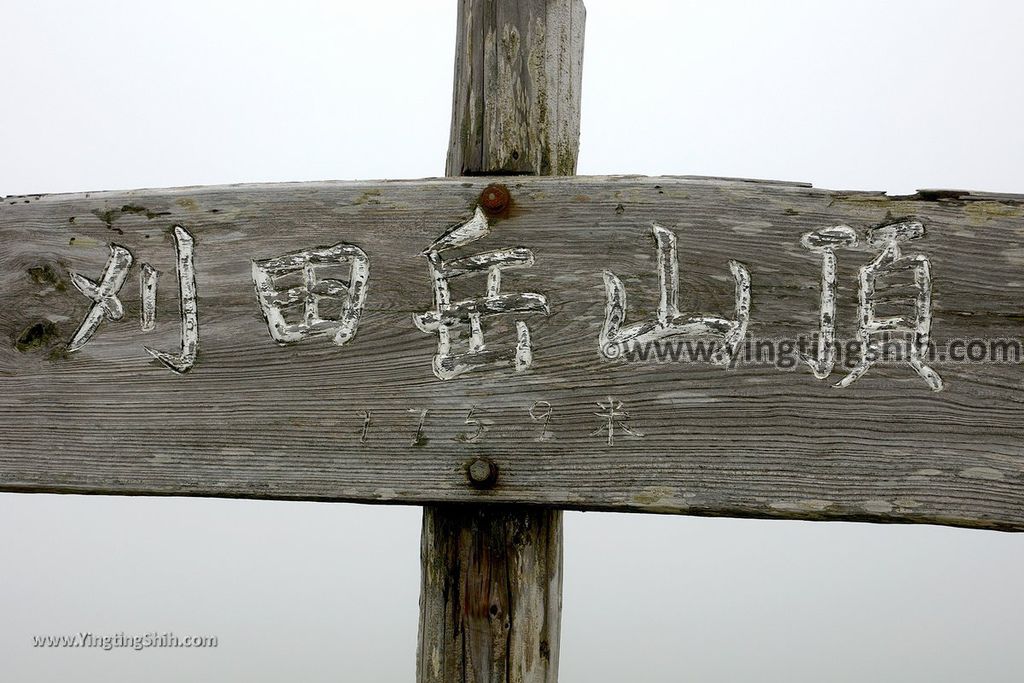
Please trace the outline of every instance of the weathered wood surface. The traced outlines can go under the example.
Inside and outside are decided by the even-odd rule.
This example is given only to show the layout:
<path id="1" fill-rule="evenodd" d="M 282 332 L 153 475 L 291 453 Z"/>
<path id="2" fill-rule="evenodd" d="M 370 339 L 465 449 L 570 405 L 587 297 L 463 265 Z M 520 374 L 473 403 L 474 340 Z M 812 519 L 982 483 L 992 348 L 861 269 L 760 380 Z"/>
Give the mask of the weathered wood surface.
<path id="1" fill-rule="evenodd" d="M 846 370 L 823 382 L 802 369 L 608 360 L 597 348 L 607 302 L 602 270 L 614 270 L 630 293 L 627 324 L 653 317 L 659 292 L 651 222 L 670 228 L 678 236 L 682 310 L 728 314 L 733 304 L 730 258 L 748 265 L 752 284 L 750 334 L 761 338 L 809 334 L 818 329 L 820 257 L 800 245 L 803 233 L 844 222 L 858 231 L 913 215 L 928 231 L 904 250 L 931 258 L 934 339 L 1020 337 L 1024 284 L 1024 197 L 930 191 L 907 198 L 724 179 L 582 178 L 507 179 L 513 206 L 469 252 L 518 246 L 534 250 L 534 266 L 505 272 L 503 292 L 540 292 L 549 300 L 550 313 L 497 316 L 486 326 L 487 343 L 497 350 L 514 345 L 514 318 L 528 322 L 533 344 L 533 366 L 519 373 L 507 366 L 474 370 L 452 380 L 439 380 L 431 371 L 438 336 L 417 330 L 412 317 L 433 308 L 423 249 L 449 227 L 469 219 L 489 178 L 392 182 L 261 185 L 6 198 L 0 207 L 0 490 L 160 494 L 422 503 L 445 502 L 531 503 L 574 508 L 763 517 L 933 523 L 1012 530 L 1024 529 L 1024 373 L 1020 364 L 980 365 L 935 363 L 946 387 L 935 393 L 907 365 L 877 366 L 846 389 L 831 386 Z M 252 285 L 251 261 L 338 242 L 357 244 L 370 258 L 368 294 L 357 334 L 341 348 L 323 335 L 283 347 L 272 342 Z M 142 332 L 137 270 L 122 288 L 123 320 L 103 321 L 93 339 L 73 354 L 64 349 L 92 303 L 70 283 L 69 270 L 98 279 L 109 255 L 108 242 L 120 243 L 161 272 L 154 331 Z M 149 356 L 143 346 L 172 351 L 180 346 L 173 225 L 185 226 L 195 239 L 200 347 L 194 369 L 176 374 Z M 848 339 L 856 330 L 857 269 L 876 255 L 868 245 L 838 252 L 838 329 Z M 609 446 L 596 413 L 609 396 L 622 401 L 639 438 L 620 432 Z M 484 490 L 467 485 L 466 462 L 485 455 L 501 468 L 497 484 Z M 482 296 L 486 277 L 456 282 L 456 296 Z"/>
<path id="2" fill-rule="evenodd" d="M 452 124 L 446 174 L 452 176 L 487 173 L 501 174 L 574 175 L 579 146 L 580 94 L 585 17 L 585 9 L 582 0 L 459 0 Z"/>
<path id="3" fill-rule="evenodd" d="M 562 539 L 561 512 L 542 508 L 450 505 L 425 507 L 423 518 L 421 612 L 417 668 L 419 681 L 473 681 L 554 682 L 557 678 L 561 599 Z"/>
<path id="4" fill-rule="evenodd" d="M 426 505 L 423 510 L 419 641 L 417 649 L 417 680 L 421 683 L 476 681 L 483 683 L 553 683 L 557 681 L 562 585 L 562 510 L 547 507 L 459 505 Z M 575 175 L 578 150 L 585 9 L 582 0 L 464 0 L 459 4 L 451 135 L 446 170 L 448 176 L 515 173 L 530 175 Z M 500 475 L 498 464 L 477 458 L 466 469 L 471 483 L 479 488 L 492 488 Z M 485 190 L 484 205 L 497 212 L 508 199 L 501 192 Z"/>

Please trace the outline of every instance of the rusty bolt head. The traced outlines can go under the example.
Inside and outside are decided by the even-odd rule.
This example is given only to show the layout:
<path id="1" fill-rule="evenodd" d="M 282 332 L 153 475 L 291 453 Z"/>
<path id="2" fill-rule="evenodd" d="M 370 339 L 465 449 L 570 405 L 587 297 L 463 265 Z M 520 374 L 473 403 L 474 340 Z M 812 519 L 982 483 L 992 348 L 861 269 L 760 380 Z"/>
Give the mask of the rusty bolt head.
<path id="1" fill-rule="evenodd" d="M 491 488 L 496 483 L 498 476 L 498 466 L 487 458 L 478 457 L 467 463 L 466 468 L 467 477 L 470 483 L 473 487 L 482 489 Z"/>
<path id="2" fill-rule="evenodd" d="M 506 186 L 499 184 L 491 184 L 484 189 L 480 196 L 479 203 L 487 214 L 499 214 L 507 208 L 511 199 L 509 191 Z"/>

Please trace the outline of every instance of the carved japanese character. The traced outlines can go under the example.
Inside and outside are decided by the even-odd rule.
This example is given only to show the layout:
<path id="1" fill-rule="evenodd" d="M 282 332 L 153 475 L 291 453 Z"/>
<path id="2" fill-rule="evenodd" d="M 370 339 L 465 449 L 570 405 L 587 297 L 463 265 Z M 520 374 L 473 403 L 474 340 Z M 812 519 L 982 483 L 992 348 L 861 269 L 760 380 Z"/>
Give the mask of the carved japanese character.
<path id="1" fill-rule="evenodd" d="M 299 251 L 274 258 L 252 261 L 252 277 L 261 309 L 273 339 L 282 344 L 294 343 L 309 335 L 332 335 L 334 344 L 343 345 L 355 336 L 366 299 L 369 274 L 369 259 L 363 250 L 351 244 L 339 243 L 330 247 Z M 320 279 L 317 274 L 318 267 L 349 265 L 349 281 L 334 279 Z M 326 299 L 341 301 L 341 311 L 336 317 L 325 318 L 320 315 L 320 302 Z M 276 278 L 300 272 L 302 279 L 300 286 L 279 290 L 275 282 Z M 301 315 L 292 323 L 285 319 L 286 309 L 301 308 Z"/>
<path id="2" fill-rule="evenodd" d="M 414 322 L 421 331 L 438 334 L 438 347 L 432 363 L 434 374 L 441 379 L 451 379 L 475 368 L 497 363 L 510 363 L 518 372 L 529 368 L 532 362 L 532 347 L 530 333 L 525 322 L 516 320 L 516 343 L 513 350 L 492 350 L 484 343 L 483 320 L 493 316 L 533 312 L 549 312 L 548 304 L 544 295 L 536 293 L 503 294 L 501 290 L 502 272 L 507 269 L 530 267 L 534 262 L 533 252 L 524 248 L 508 248 L 462 257 L 443 258 L 442 253 L 465 246 L 489 234 L 487 218 L 478 207 L 472 219 L 447 231 L 422 252 L 427 259 L 433 286 L 434 310 L 415 316 Z M 449 279 L 485 273 L 487 277 L 486 296 L 451 302 Z"/>
<path id="3" fill-rule="evenodd" d="M 716 351 L 712 361 L 720 365 L 727 364 L 744 338 L 749 320 L 751 289 L 749 272 L 741 262 L 729 261 L 729 266 L 735 282 L 735 315 L 733 319 L 707 314 L 682 314 L 678 308 L 678 265 L 675 234 L 655 223 L 652 227 L 657 246 L 658 271 L 660 287 L 660 299 L 656 318 L 624 327 L 627 305 L 625 288 L 620 279 L 611 271 L 603 272 L 607 299 L 604 324 L 599 337 L 600 350 L 606 357 L 615 358 L 629 345 L 650 342 L 669 337 L 695 338 L 700 337 L 718 337 L 724 343 Z"/>
<path id="4" fill-rule="evenodd" d="M 607 445 L 614 446 L 614 437 L 616 428 L 636 438 L 642 438 L 644 434 L 629 427 L 626 423 L 630 418 L 629 413 L 623 410 L 624 403 L 616 400 L 609 396 L 607 404 L 599 402 L 595 405 L 601 408 L 603 412 L 594 412 L 593 414 L 603 419 L 603 424 L 597 429 L 591 432 L 590 436 L 600 435 L 603 433 L 607 433 Z"/>
<path id="5" fill-rule="evenodd" d="M 103 319 L 120 320 L 125 310 L 117 295 L 128 277 L 134 257 L 127 248 L 116 244 L 109 244 L 110 254 L 99 284 L 75 272 L 71 273 L 72 282 L 84 294 L 93 300 L 94 304 L 66 347 L 69 352 L 78 351 L 91 339 Z M 173 354 L 144 347 L 147 352 L 171 370 L 180 373 L 188 372 L 195 363 L 198 345 L 198 321 L 194 255 L 194 238 L 183 226 L 173 226 L 176 257 L 176 270 L 179 286 L 181 325 L 181 351 Z M 145 332 L 155 329 L 156 299 L 159 273 L 149 263 L 143 263 L 139 277 L 141 304 L 140 309 L 141 328 Z"/>
<path id="6" fill-rule="evenodd" d="M 861 345 L 861 357 L 856 367 L 835 386 L 847 387 L 867 372 L 878 357 L 877 339 L 899 332 L 909 337 L 906 349 L 908 363 L 925 381 L 933 391 L 940 391 L 944 385 L 938 373 L 926 364 L 931 326 L 931 281 L 930 262 L 927 256 L 920 254 L 905 256 L 901 254 L 900 243 L 920 238 L 925 234 L 924 226 L 915 220 L 881 226 L 868 231 L 867 244 L 882 250 L 870 264 L 859 268 L 859 328 L 858 335 Z M 878 315 L 876 308 L 881 305 L 890 306 L 899 305 L 911 307 L 911 315 Z M 912 275 L 913 283 L 900 283 L 899 275 Z"/>

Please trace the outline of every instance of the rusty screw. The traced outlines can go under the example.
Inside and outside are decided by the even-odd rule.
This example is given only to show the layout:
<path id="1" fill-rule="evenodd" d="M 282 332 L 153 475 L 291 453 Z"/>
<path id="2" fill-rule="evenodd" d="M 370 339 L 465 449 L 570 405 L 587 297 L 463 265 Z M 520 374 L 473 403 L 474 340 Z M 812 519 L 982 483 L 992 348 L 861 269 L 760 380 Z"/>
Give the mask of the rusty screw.
<path id="1" fill-rule="evenodd" d="M 508 207 L 510 200 L 510 193 L 506 186 L 499 184 L 491 184 L 484 189 L 480 196 L 479 202 L 486 213 L 493 215 L 502 213 Z"/>
<path id="2" fill-rule="evenodd" d="M 474 488 L 485 489 L 493 487 L 497 480 L 498 476 L 498 466 L 487 458 L 477 457 L 466 464 L 466 471 L 469 482 Z"/>

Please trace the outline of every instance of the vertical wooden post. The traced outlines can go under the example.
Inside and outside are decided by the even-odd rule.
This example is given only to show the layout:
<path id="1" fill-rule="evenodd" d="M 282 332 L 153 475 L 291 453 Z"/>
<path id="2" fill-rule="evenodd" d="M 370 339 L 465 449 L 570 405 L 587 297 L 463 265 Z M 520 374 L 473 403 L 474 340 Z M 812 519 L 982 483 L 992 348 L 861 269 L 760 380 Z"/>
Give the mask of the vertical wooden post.
<path id="1" fill-rule="evenodd" d="M 585 14 L 583 0 L 459 0 L 452 122 L 446 172 L 447 176 L 495 174 L 575 175 L 579 144 L 580 100 Z"/>
<path id="2" fill-rule="evenodd" d="M 421 549 L 422 567 L 417 675 L 419 683 L 481 682 L 508 683 L 554 683 L 557 679 L 561 602 L 562 514 L 559 509 L 453 505 L 424 507 Z M 573 175 L 577 162 L 585 11 L 582 0 L 460 0 L 451 135 L 446 172 L 448 176 L 486 174 Z"/>

